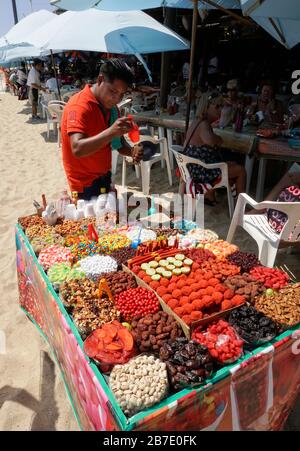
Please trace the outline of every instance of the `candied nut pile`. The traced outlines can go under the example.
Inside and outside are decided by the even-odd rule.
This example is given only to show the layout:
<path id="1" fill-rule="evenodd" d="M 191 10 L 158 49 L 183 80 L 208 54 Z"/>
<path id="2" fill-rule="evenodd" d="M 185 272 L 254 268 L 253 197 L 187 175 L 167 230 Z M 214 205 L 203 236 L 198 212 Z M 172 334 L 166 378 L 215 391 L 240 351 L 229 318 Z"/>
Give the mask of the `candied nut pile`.
<path id="1" fill-rule="evenodd" d="M 163 344 L 171 339 L 174 339 L 183 335 L 183 332 L 180 326 L 172 316 L 162 311 L 160 311 L 154 314 L 149 314 L 139 320 L 132 320 L 132 333 L 138 347 L 141 352 L 158 352 Z"/>
<path id="2" fill-rule="evenodd" d="M 105 279 L 106 279 L 113 296 L 117 295 L 129 289 L 130 288 L 136 288 L 137 286 L 135 278 L 130 274 L 123 271 L 115 271 L 117 272 L 112 272 L 104 275 Z"/>
<path id="3" fill-rule="evenodd" d="M 86 278 L 77 280 L 73 280 L 63 283 L 60 287 L 59 294 L 64 306 L 71 309 L 78 306 L 82 307 L 89 304 L 93 300 L 98 298 L 98 286 L 92 281 Z"/>
<path id="4" fill-rule="evenodd" d="M 84 306 L 77 305 L 73 310 L 72 314 L 73 320 L 76 326 L 83 337 L 87 336 L 93 331 L 103 325 L 103 324 L 111 322 L 115 320 L 120 320 L 120 314 L 116 307 L 110 300 L 106 298 L 100 299 L 94 299 Z"/>
<path id="5" fill-rule="evenodd" d="M 279 290 L 279 292 L 272 295 L 262 295 L 255 300 L 255 308 L 269 317 L 274 321 L 285 327 L 292 327 L 300 322 L 300 283 L 289 285 Z"/>
<path id="6" fill-rule="evenodd" d="M 262 282 L 257 281 L 254 277 L 247 273 L 241 275 L 237 275 L 227 278 L 223 283 L 229 288 L 234 291 L 235 294 L 246 296 L 245 297 L 248 302 L 254 301 L 254 297 L 255 297 L 261 294 L 266 290 Z"/>

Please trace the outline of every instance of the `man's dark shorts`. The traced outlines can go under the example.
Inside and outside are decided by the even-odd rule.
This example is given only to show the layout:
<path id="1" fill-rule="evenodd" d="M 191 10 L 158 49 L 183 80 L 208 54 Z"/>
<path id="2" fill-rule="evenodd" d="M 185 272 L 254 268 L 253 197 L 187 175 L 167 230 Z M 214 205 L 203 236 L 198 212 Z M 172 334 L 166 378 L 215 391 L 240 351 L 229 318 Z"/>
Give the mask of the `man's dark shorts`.
<path id="1" fill-rule="evenodd" d="M 36 105 L 38 105 L 38 89 L 34 88 L 31 88 L 32 98 L 32 103 Z"/>
<path id="2" fill-rule="evenodd" d="M 78 194 L 79 199 L 89 200 L 93 197 L 98 197 L 101 193 L 101 189 L 105 189 L 105 193 L 109 193 L 111 186 L 111 172 L 108 172 L 108 173 L 94 180 L 91 186 L 84 188 L 83 192 Z"/>

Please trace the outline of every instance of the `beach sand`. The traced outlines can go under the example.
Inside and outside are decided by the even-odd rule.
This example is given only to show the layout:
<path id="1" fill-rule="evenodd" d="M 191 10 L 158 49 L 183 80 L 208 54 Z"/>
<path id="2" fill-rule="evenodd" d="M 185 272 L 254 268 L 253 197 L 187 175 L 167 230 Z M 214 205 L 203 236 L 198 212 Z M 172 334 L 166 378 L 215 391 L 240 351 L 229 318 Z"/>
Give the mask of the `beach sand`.
<path id="1" fill-rule="evenodd" d="M 0 93 L 0 122 L 1 178 L 0 201 L 1 214 L 0 233 L 0 281 L 3 294 L 0 319 L 0 333 L 4 332 L 6 340 L 6 354 L 0 354 L 1 381 L 0 390 L 0 430 L 79 430 L 61 379 L 59 371 L 54 363 L 48 346 L 18 306 L 18 293 L 16 280 L 14 226 L 19 216 L 34 213 L 33 200 L 41 201 L 41 194 L 45 193 L 48 200 L 56 199 L 67 185 L 61 162 L 61 152 L 54 137 L 47 143 L 45 122 L 32 124 L 30 120 L 30 108 L 26 101 L 21 102 L 9 94 Z M 221 193 L 218 197 L 220 203 L 217 208 L 207 207 L 205 211 L 206 227 L 215 230 L 222 238 L 226 238 L 229 222 L 225 194 Z M 171 189 L 168 185 L 166 174 L 157 164 L 157 169 L 152 171 L 151 191 L 156 193 L 177 192 L 178 186 L 176 181 Z M 300 279 L 299 255 L 279 256 L 278 263 L 285 262 Z M 244 234 L 239 232 L 236 243 L 245 251 L 256 250 L 255 243 Z M 300 430 L 299 402 L 288 422 L 288 429 Z M 140 191 L 140 184 L 131 168 L 128 168 L 128 185 L 134 191 Z M 115 182 L 120 183 L 121 164 Z"/>

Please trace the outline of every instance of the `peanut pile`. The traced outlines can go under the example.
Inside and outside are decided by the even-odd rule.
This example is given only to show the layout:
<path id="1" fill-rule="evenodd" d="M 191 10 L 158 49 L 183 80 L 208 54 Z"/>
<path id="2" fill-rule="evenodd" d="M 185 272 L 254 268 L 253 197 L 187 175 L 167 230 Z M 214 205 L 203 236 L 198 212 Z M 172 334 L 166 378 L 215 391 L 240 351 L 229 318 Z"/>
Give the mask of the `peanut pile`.
<path id="1" fill-rule="evenodd" d="M 161 401 L 167 395 L 168 389 L 168 380 L 166 368 L 166 364 L 157 359 L 152 355 L 142 355 L 130 360 L 127 364 L 121 365 L 115 365 L 111 373 L 109 385 L 125 415 L 130 416 Z"/>

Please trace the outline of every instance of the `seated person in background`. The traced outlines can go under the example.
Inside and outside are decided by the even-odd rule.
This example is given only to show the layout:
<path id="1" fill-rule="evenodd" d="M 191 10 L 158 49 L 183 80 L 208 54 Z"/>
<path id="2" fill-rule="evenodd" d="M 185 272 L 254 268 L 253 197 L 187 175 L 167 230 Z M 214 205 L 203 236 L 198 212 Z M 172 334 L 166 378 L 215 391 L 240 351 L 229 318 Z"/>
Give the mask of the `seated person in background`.
<path id="1" fill-rule="evenodd" d="M 17 74 L 16 70 L 13 70 L 10 75 L 9 78 L 9 85 L 12 87 L 14 95 L 17 95 L 18 88 L 17 83 Z"/>
<path id="2" fill-rule="evenodd" d="M 58 94 L 58 86 L 61 87 L 61 82 L 55 78 L 55 75 L 53 70 L 50 70 L 49 75 L 50 78 L 47 80 L 46 84 L 46 88 L 50 93 L 54 93 Z"/>
<path id="3" fill-rule="evenodd" d="M 20 87 L 26 85 L 27 77 L 27 75 L 25 69 L 25 63 L 23 62 L 22 61 L 21 66 L 17 71 L 17 83 L 19 86 Z"/>
<path id="4" fill-rule="evenodd" d="M 270 123 L 283 123 L 284 119 L 284 107 L 281 101 L 277 100 L 275 97 L 275 89 L 273 84 L 269 81 L 263 83 L 260 94 L 257 99 L 250 107 L 248 110 L 247 115 L 251 122 L 258 122 L 256 118 L 256 113 L 260 112 L 260 116 L 265 122 Z"/>
<path id="5" fill-rule="evenodd" d="M 223 139 L 214 133 L 211 124 L 219 119 L 223 105 L 223 98 L 217 91 L 210 94 L 207 93 L 202 95 L 196 113 L 196 118 L 190 126 L 187 132 L 183 153 L 188 156 L 198 159 L 207 164 L 217 163 L 226 161 L 228 165 L 228 172 L 230 181 L 236 185 L 237 194 L 245 191 L 245 187 L 246 175 L 245 170 L 242 166 L 231 160 L 230 154 L 220 149 Z M 219 182 L 221 175 L 221 169 L 209 169 L 196 165 L 191 164 L 189 168 L 193 184 L 196 192 L 205 194 L 205 203 L 212 206 L 216 204 L 215 195 L 212 187 Z"/>
<path id="6" fill-rule="evenodd" d="M 227 86 L 227 95 L 224 99 L 224 105 L 222 109 L 219 125 L 220 128 L 224 128 L 234 122 L 236 113 L 238 106 L 242 100 L 239 94 L 239 84 L 237 79 L 233 79 L 228 81 Z"/>

